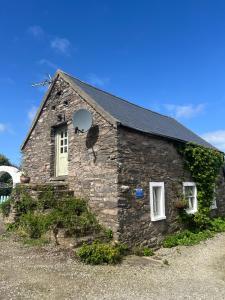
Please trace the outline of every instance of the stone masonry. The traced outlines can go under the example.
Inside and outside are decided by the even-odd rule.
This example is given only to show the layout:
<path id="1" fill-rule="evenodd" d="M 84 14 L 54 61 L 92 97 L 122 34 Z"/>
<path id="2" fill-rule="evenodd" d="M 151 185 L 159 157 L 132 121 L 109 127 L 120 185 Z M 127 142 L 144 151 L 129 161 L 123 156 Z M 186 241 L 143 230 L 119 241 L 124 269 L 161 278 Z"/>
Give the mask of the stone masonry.
<path id="1" fill-rule="evenodd" d="M 131 129 L 124 128 L 120 128 L 118 132 L 118 158 L 120 166 L 118 179 L 119 187 L 118 213 L 120 236 L 121 240 L 130 244 L 155 245 L 161 241 L 164 235 L 175 231 L 181 227 L 177 220 L 178 213 L 174 203 L 182 197 L 183 189 L 183 182 L 193 181 L 189 172 L 184 167 L 183 157 L 177 151 L 177 143 L 173 141 L 158 137 L 142 134 Z M 165 186 L 165 201 L 166 219 L 153 222 L 150 221 L 150 205 L 149 182 L 164 182 Z M 224 190 L 225 186 L 224 177 L 221 173 L 218 179 L 217 199 L 217 204 L 218 210 L 211 212 L 215 215 L 218 211 L 221 216 L 225 214 L 224 208 L 225 199 Z M 134 191 L 137 186 L 141 186 L 144 190 L 144 198 L 139 200 L 135 199 Z"/>
<path id="2" fill-rule="evenodd" d="M 175 141 L 164 138 L 142 133 L 122 126 L 115 127 L 98 111 L 70 86 L 63 78 L 59 77 L 52 89 L 33 130 L 23 149 L 23 167 L 31 178 L 31 183 L 43 184 L 55 181 L 55 129 L 66 124 L 68 128 L 69 159 L 68 176 L 61 178 L 77 196 L 88 200 L 89 204 L 103 224 L 112 228 L 116 239 L 131 244 L 155 245 L 161 241 L 163 236 L 178 229 L 180 225 L 177 221 L 177 211 L 173 204 L 182 196 L 182 181 L 192 181 L 189 172 L 185 170 L 182 157 L 178 154 Z M 166 220 L 151 222 L 150 215 L 149 186 L 150 181 L 157 182 L 164 182 L 165 189 Z M 86 108 L 91 112 L 94 120 L 93 126 L 88 133 L 76 134 L 72 123 L 72 114 L 80 108 Z M 217 203 L 219 214 L 225 214 L 224 177 L 221 173 L 217 195 Z M 144 189 L 144 199 L 135 199 L 134 190 L 137 186 Z M 62 120 L 57 120 L 60 113 Z"/>
<path id="3" fill-rule="evenodd" d="M 117 210 L 117 177 L 117 130 L 108 122 L 92 107 L 63 80 L 59 78 L 56 82 L 44 107 L 33 131 L 23 150 L 23 168 L 31 178 L 31 183 L 36 183 L 41 184 L 49 182 L 55 178 L 55 168 L 54 164 L 55 158 L 55 140 L 54 136 L 55 128 L 67 124 L 68 130 L 69 157 L 68 176 L 62 179 L 69 183 L 69 188 L 74 191 L 75 196 L 82 197 L 89 200 L 89 204 L 97 214 L 101 222 L 110 227 L 116 232 L 118 227 Z M 92 114 L 94 122 L 93 127 L 90 132 L 82 134 L 75 134 L 72 122 L 73 112 L 81 108 L 87 108 Z M 63 121 L 59 122 L 57 117 L 60 113 L 63 117 Z"/>

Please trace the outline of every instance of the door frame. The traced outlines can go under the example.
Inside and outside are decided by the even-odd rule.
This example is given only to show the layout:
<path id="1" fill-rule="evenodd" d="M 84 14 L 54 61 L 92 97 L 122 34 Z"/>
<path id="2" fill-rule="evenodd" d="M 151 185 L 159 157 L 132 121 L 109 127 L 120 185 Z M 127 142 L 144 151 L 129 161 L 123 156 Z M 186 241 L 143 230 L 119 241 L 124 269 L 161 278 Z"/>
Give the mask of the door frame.
<path id="1" fill-rule="evenodd" d="M 67 156 L 69 155 L 68 150 L 69 152 L 69 145 L 68 132 L 68 128 L 67 123 L 64 123 L 54 127 L 54 141 L 55 145 L 54 150 L 54 176 L 57 178 L 63 177 L 63 178 L 68 176 L 68 171 L 67 174 L 62 175 L 58 175 L 58 170 L 59 154 L 59 150 L 60 146 L 59 145 L 60 141 L 58 132 L 63 129 L 66 128 L 67 130 Z M 68 169 L 68 166 L 67 167 Z"/>

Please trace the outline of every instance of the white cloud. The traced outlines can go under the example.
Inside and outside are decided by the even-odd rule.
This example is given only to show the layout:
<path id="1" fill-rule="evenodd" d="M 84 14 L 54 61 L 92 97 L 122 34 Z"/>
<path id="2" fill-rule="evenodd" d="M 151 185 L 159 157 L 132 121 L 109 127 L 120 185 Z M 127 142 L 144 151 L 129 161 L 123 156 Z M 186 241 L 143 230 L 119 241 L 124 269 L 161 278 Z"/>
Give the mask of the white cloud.
<path id="1" fill-rule="evenodd" d="M 28 112 L 28 118 L 30 121 L 31 122 L 32 122 L 37 112 L 38 108 L 39 107 L 33 106 L 32 106 L 30 110 Z"/>
<path id="2" fill-rule="evenodd" d="M 1 123 L 0 124 L 0 133 L 2 133 L 6 131 L 7 131 L 7 126 L 5 124 Z"/>
<path id="3" fill-rule="evenodd" d="M 204 111 L 205 105 L 203 104 L 196 105 L 196 106 L 191 104 L 189 105 L 182 105 L 166 104 L 165 107 L 170 113 L 173 116 L 178 119 L 182 118 L 186 118 L 189 119 L 194 117 L 198 115 Z"/>
<path id="4" fill-rule="evenodd" d="M 210 143 L 219 149 L 223 151 L 225 151 L 225 130 L 218 130 L 216 131 L 208 132 L 202 135 L 203 138 Z"/>
<path id="5" fill-rule="evenodd" d="M 38 64 L 47 66 L 53 69 L 58 69 L 58 66 L 49 60 L 45 59 L 42 59 L 38 61 Z"/>
<path id="6" fill-rule="evenodd" d="M 104 87 L 110 80 L 109 78 L 105 77 L 100 77 L 93 73 L 92 73 L 87 76 L 88 80 L 91 83 L 89 84 L 95 85 L 100 87 Z"/>
<path id="7" fill-rule="evenodd" d="M 50 44 L 51 44 L 51 47 L 57 51 L 57 52 L 68 55 L 69 53 L 70 48 L 71 44 L 69 40 L 65 38 L 61 38 L 57 37 L 56 38 L 52 40 Z"/>
<path id="8" fill-rule="evenodd" d="M 32 35 L 33 37 L 38 38 L 42 37 L 44 35 L 44 31 L 40 26 L 36 25 L 32 26 L 31 25 L 28 29 L 28 33 Z"/>

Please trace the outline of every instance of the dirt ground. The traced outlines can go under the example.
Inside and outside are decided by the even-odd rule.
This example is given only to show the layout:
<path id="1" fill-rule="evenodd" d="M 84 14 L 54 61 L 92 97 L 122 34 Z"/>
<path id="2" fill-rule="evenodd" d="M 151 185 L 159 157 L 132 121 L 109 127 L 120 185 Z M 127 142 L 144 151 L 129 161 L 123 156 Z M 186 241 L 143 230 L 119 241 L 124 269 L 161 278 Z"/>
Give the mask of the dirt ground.
<path id="1" fill-rule="evenodd" d="M 74 260 L 72 253 L 65 253 L 54 247 L 50 246 L 42 248 L 27 247 L 11 238 L 0 236 L 0 299 L 76 299 L 121 299 L 199 299 L 225 299 L 225 234 L 219 234 L 212 239 L 193 247 L 182 247 L 170 249 L 160 249 L 155 259 L 128 257 L 121 265 L 113 266 L 92 266 L 84 265 Z M 167 259 L 169 266 L 162 262 Z"/>

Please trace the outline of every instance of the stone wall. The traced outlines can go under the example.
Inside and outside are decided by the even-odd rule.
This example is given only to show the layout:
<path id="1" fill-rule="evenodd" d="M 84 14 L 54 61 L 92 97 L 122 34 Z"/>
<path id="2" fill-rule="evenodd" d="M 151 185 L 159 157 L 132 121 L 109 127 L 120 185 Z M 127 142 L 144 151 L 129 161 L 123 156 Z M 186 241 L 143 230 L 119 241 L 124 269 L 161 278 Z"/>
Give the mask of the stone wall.
<path id="1" fill-rule="evenodd" d="M 142 134 L 132 130 L 120 127 L 119 132 L 119 162 L 120 166 L 119 175 L 119 208 L 120 240 L 131 244 L 140 243 L 144 245 L 154 245 L 160 242 L 165 234 L 171 233 L 176 230 L 181 226 L 177 221 L 178 212 L 174 205 L 176 200 L 180 200 L 183 190 L 183 182 L 188 181 L 193 181 L 189 172 L 184 167 L 184 162 L 173 142 L 164 138 Z M 164 182 L 165 186 L 165 201 L 166 219 L 158 221 L 151 222 L 150 215 L 150 207 L 149 184 L 151 182 Z M 225 208 L 224 189 L 224 177 L 220 177 L 220 187 L 218 190 L 217 205 L 222 214 Z M 134 189 L 140 186 L 144 189 L 144 198 L 139 200 L 135 198 Z"/>
<path id="2" fill-rule="evenodd" d="M 56 82 L 43 109 L 35 127 L 23 150 L 23 167 L 31 178 L 31 183 L 43 183 L 50 182 L 55 176 L 55 129 L 62 124 L 67 124 L 69 144 L 68 157 L 69 162 L 68 169 L 68 175 L 64 180 L 69 184 L 69 188 L 74 191 L 75 195 L 88 199 L 90 205 L 94 210 L 98 216 L 101 222 L 109 226 L 116 232 L 118 227 L 117 220 L 117 135 L 117 130 L 108 122 L 91 106 L 60 77 Z M 72 122 L 73 112 L 81 108 L 86 108 L 92 113 L 94 125 L 89 133 L 79 134 L 75 134 Z M 59 122 L 57 117 L 60 113 L 63 117 L 63 121 Z"/>
<path id="3" fill-rule="evenodd" d="M 148 135 L 123 127 L 114 128 L 94 107 L 90 105 L 66 82 L 60 77 L 55 84 L 43 109 L 35 127 L 23 150 L 24 155 L 23 167 L 31 178 L 31 183 L 49 183 L 55 176 L 55 130 L 58 126 L 67 124 L 68 129 L 69 149 L 68 155 L 69 160 L 68 175 L 64 180 L 76 196 L 88 199 L 90 205 L 96 213 L 100 221 L 113 229 L 115 238 L 130 244 L 154 245 L 160 242 L 163 236 L 178 229 L 180 225 L 177 221 L 177 211 L 174 206 L 175 201 L 181 198 L 183 190 L 182 182 L 187 181 L 192 181 L 190 174 L 184 168 L 183 158 L 178 154 L 174 142 L 165 138 Z M 150 217 L 149 182 L 165 182 L 166 220 L 151 222 Z M 72 119 L 73 112 L 81 108 L 87 108 L 92 114 L 94 122 L 92 129 L 88 133 L 80 134 L 75 134 Z M 219 214 L 225 214 L 224 175 L 220 175 L 217 202 Z M 135 199 L 134 190 L 134 189 L 141 186 L 144 190 L 144 198 L 139 200 Z M 64 117 L 60 123 L 57 117 L 60 113 Z"/>

